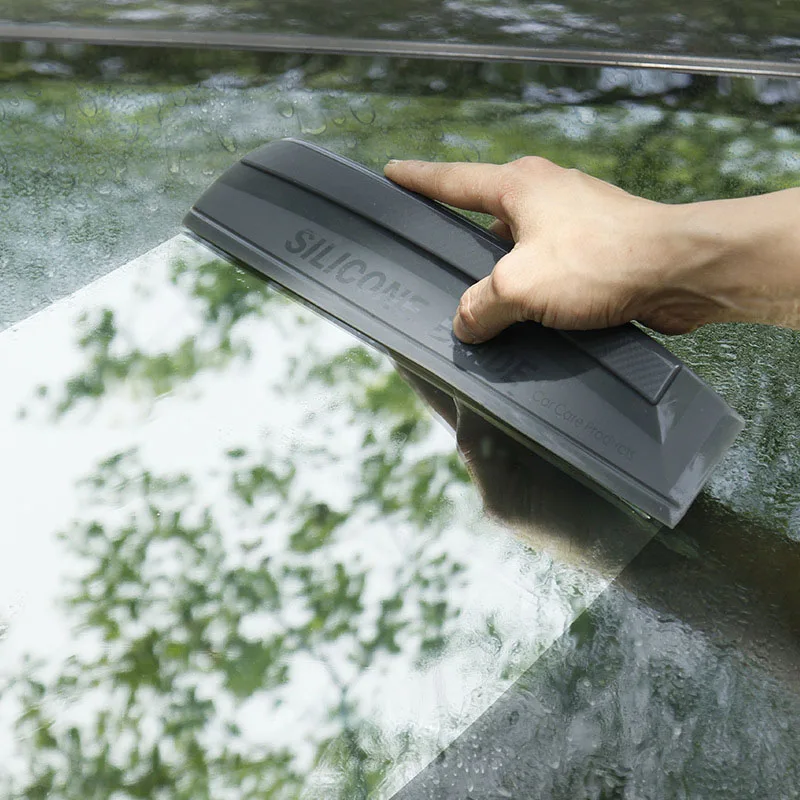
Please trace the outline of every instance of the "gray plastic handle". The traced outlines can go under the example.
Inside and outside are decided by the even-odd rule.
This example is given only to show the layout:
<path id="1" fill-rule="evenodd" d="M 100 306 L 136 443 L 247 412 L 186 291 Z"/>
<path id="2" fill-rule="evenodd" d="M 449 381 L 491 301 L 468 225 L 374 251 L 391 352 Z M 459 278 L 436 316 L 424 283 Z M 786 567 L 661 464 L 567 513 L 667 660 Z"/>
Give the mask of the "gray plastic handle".
<path id="1" fill-rule="evenodd" d="M 392 232 L 452 266 L 476 282 L 489 275 L 499 259 L 509 252 L 512 244 L 472 224 L 440 204 L 409 191 L 361 166 L 304 142 L 286 139 L 271 143 L 268 151 L 262 149 L 243 158 L 243 163 L 321 196 Z M 601 331 L 559 331 L 563 336 L 597 361 L 652 404 L 658 404 L 682 365 L 671 353 L 631 324 Z M 303 144 L 303 158 L 298 158 L 298 144 Z"/>

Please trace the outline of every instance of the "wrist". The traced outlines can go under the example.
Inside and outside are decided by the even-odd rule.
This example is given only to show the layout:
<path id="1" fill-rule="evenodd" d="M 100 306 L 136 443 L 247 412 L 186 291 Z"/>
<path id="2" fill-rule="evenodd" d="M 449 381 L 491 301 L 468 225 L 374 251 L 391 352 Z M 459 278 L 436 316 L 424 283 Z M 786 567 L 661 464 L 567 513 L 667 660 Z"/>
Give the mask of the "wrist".
<path id="1" fill-rule="evenodd" d="M 742 265 L 746 260 L 745 253 L 751 234 L 740 226 L 731 224 L 730 209 L 725 204 L 731 201 L 707 201 L 671 206 L 674 221 L 673 230 L 681 240 L 680 255 L 671 274 L 674 286 L 690 293 L 708 305 L 709 312 L 715 317 L 708 321 L 731 321 L 743 315 L 749 299 L 745 277 L 742 273 Z"/>
<path id="2" fill-rule="evenodd" d="M 731 320 L 767 323 L 797 327 L 800 322 L 798 311 L 800 296 L 800 189 L 791 189 L 773 193 L 732 200 L 722 200 L 701 204 L 702 232 L 715 236 L 718 243 L 717 251 L 705 267 L 697 270 L 702 283 L 724 299 L 729 309 Z"/>
<path id="3" fill-rule="evenodd" d="M 680 310 L 690 317 L 685 328 L 689 330 L 707 322 L 747 321 L 789 325 L 796 325 L 800 284 L 800 189 L 740 199 L 710 201 L 678 205 L 662 205 L 658 212 L 661 235 L 667 244 L 663 249 L 665 259 L 652 301 Z"/>
<path id="4" fill-rule="evenodd" d="M 647 268 L 641 272 L 635 319 L 661 332 L 670 334 L 687 333 L 708 322 L 730 321 L 734 315 L 725 287 L 730 281 L 723 278 L 721 265 L 730 266 L 730 254 L 737 246 L 728 240 L 724 229 L 716 220 L 717 213 L 710 203 L 678 205 L 651 203 L 648 208 L 644 239 Z"/>

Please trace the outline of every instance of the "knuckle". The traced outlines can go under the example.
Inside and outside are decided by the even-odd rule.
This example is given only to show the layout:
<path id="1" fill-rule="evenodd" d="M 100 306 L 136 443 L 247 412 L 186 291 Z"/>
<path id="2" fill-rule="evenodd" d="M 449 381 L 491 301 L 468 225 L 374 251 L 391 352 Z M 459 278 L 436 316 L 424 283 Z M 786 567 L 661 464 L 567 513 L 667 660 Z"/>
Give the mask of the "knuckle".
<path id="1" fill-rule="evenodd" d="M 540 172 L 549 167 L 553 166 L 552 162 L 543 157 L 531 155 L 527 155 L 515 160 L 512 164 L 527 173 L 536 172 Z"/>
<path id="2" fill-rule="evenodd" d="M 519 180 L 519 176 L 511 172 L 506 172 L 501 178 L 497 188 L 497 198 L 501 213 L 507 218 L 513 217 L 514 213 L 519 209 L 525 188 L 523 182 Z"/>
<path id="3" fill-rule="evenodd" d="M 456 169 L 456 165 L 450 164 L 440 164 L 433 170 L 432 181 L 432 186 L 435 193 L 439 194 L 445 191 L 452 184 Z"/>
<path id="4" fill-rule="evenodd" d="M 498 199 L 502 212 L 508 215 L 512 215 L 520 210 L 526 194 L 530 191 L 533 180 L 541 180 L 543 176 L 555 169 L 561 169 L 547 159 L 539 156 L 527 155 L 503 165 L 503 170 L 498 187 Z"/>
<path id="5" fill-rule="evenodd" d="M 588 175 L 578 168 L 574 167 L 563 169 L 564 175 L 573 181 L 585 181 Z"/>
<path id="6" fill-rule="evenodd" d="M 519 282 L 519 277 L 506 265 L 501 260 L 489 276 L 489 284 L 493 298 L 497 301 L 505 305 L 515 305 L 517 302 L 521 293 Z"/>
<path id="7" fill-rule="evenodd" d="M 544 176 L 551 175 L 556 172 L 563 171 L 563 168 L 546 158 L 539 156 L 530 155 L 522 157 L 511 163 L 517 173 L 524 176 L 528 180 L 532 178 L 542 179 Z"/>

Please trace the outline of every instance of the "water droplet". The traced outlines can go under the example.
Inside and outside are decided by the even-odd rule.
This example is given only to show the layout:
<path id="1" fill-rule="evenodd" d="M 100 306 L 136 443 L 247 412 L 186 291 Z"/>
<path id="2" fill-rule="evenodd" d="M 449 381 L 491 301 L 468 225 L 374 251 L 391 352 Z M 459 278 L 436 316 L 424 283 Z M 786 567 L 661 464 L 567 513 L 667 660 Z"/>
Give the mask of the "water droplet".
<path id="1" fill-rule="evenodd" d="M 481 153 L 477 146 L 473 144 L 468 144 L 462 150 L 460 156 L 460 160 L 468 162 L 479 162 L 481 159 Z"/>
<path id="2" fill-rule="evenodd" d="M 298 113 L 300 124 L 300 129 L 303 134 L 318 135 L 324 133 L 327 128 L 327 123 L 323 114 L 318 109 L 304 109 Z"/>
<path id="3" fill-rule="evenodd" d="M 283 100 L 278 105 L 278 113 L 283 117 L 287 119 L 291 118 L 294 114 L 295 111 L 293 102 Z"/>
<path id="4" fill-rule="evenodd" d="M 376 117 L 376 113 L 370 101 L 366 98 L 362 98 L 351 102 L 350 107 L 352 113 L 355 119 L 359 122 L 366 125 L 371 125 L 374 121 Z"/>
<path id="5" fill-rule="evenodd" d="M 237 143 L 235 139 L 232 135 L 228 134 L 220 134 L 218 138 L 220 142 L 225 150 L 231 153 L 235 153 L 238 149 Z"/>
<path id="6" fill-rule="evenodd" d="M 90 97 L 84 99 L 79 106 L 80 113 L 87 118 L 91 119 L 97 116 L 99 111 L 97 103 L 95 98 Z"/>
<path id="7" fill-rule="evenodd" d="M 180 108 L 184 107 L 188 104 L 189 100 L 189 93 L 185 90 L 179 90 L 171 99 L 171 103 L 173 107 Z"/>
<path id="8" fill-rule="evenodd" d="M 123 135 L 123 141 L 129 144 L 135 142 L 139 137 L 140 130 L 139 125 L 134 123 L 134 124 L 123 126 L 119 129 Z"/>

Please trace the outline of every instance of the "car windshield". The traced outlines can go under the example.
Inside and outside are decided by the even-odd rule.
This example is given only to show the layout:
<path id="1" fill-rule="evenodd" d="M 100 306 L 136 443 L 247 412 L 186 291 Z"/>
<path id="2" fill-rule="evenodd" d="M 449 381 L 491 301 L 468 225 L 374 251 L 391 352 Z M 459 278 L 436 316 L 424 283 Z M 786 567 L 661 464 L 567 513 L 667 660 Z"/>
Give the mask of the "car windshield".
<path id="1" fill-rule="evenodd" d="M 456 798 L 791 797 L 800 783 L 800 505 L 798 332 L 755 325 L 716 325 L 663 341 L 744 416 L 747 426 L 679 527 L 668 532 L 610 504 L 501 432 L 463 403 L 180 231 L 184 213 L 223 171 L 262 143 L 284 136 L 303 137 L 379 171 L 388 158 L 503 162 L 533 152 L 665 203 L 742 196 L 800 185 L 800 82 L 796 79 L 528 62 L 504 63 L 248 50 L 105 45 L 28 39 L 0 44 L 0 417 L 3 555 L 0 563 L 0 788 L 7 797 Z M 55 4 L 0 4 L 9 21 L 271 29 L 274 7 L 140 2 Z M 473 15 L 489 23 L 540 8 L 471 2 L 442 6 L 445 27 Z M 544 5 L 567 26 L 599 4 L 583 9 Z M 340 13 L 367 22 L 356 4 L 337 4 Z M 392 14 L 422 25 L 423 11 L 385 11 Z"/>

